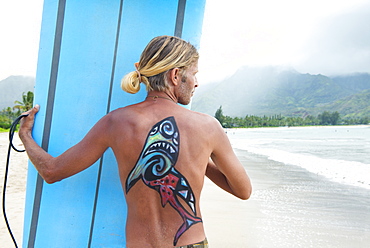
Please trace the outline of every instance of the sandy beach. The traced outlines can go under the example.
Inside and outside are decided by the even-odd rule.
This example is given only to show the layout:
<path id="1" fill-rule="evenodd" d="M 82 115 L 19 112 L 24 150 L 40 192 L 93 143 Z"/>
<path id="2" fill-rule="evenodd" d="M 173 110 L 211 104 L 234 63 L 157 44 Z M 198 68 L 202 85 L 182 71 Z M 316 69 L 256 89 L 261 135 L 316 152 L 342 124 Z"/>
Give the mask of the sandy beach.
<path id="1" fill-rule="evenodd" d="M 252 180 L 253 188 L 252 197 L 246 201 L 240 200 L 224 192 L 207 179 L 201 199 L 201 209 L 208 239 L 211 248 L 246 247 L 256 248 L 319 247 L 347 247 L 366 248 L 370 242 L 370 203 L 369 190 L 356 187 L 342 185 L 332 182 L 298 167 L 290 166 L 275 162 L 263 157 L 240 150 L 235 150 Z M 6 207 L 11 227 L 19 245 L 22 240 L 23 218 L 26 177 L 27 171 L 27 158 L 25 153 L 12 152 L 11 158 L 7 192 Z M 0 179 L 3 184 L 4 170 L 8 145 L 8 133 L 0 133 Z M 7 248 L 14 247 L 2 219 L 0 223 L 0 233 L 1 247 Z M 20 141 L 16 139 L 15 144 L 19 145 Z"/>
<path id="2" fill-rule="evenodd" d="M 26 183 L 28 159 L 26 153 L 19 153 L 12 150 L 8 178 L 8 183 L 6 191 L 6 212 L 10 226 L 20 248 L 21 247 L 23 231 L 23 225 L 24 207 Z M 8 133 L 0 133 L 0 171 L 1 193 L 2 196 L 3 190 L 5 168 L 6 163 L 9 141 Z M 5 224 L 4 217 L 1 215 L 0 228 L 0 237 L 1 243 L 0 247 L 5 248 L 10 248 L 14 246 Z M 13 144 L 17 147 L 22 148 L 22 144 L 18 137 L 17 133 L 14 137 Z"/>

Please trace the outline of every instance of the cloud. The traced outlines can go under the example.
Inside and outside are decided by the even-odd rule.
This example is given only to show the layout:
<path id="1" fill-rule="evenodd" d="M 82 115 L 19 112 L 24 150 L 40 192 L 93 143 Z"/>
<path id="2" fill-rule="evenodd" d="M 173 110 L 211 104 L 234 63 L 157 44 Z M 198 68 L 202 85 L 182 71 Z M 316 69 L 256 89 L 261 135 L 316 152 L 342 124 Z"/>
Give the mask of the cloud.
<path id="1" fill-rule="evenodd" d="M 201 55 L 200 60 L 199 81 L 203 83 L 218 81 L 233 73 L 240 67 L 245 65 L 252 66 L 280 65 L 294 68 L 303 73 L 322 74 L 332 75 L 341 73 L 362 72 L 370 72 L 369 35 L 370 4 L 368 0 L 283 0 L 279 1 L 273 0 L 232 0 L 226 1 L 213 0 L 207 2 L 200 51 Z"/>
<path id="2" fill-rule="evenodd" d="M 313 73 L 318 73 L 332 75 L 343 74 L 357 72 L 370 72 L 370 3 L 357 8 L 349 10 L 348 12 L 328 18 L 324 21 L 321 24 L 314 34 L 308 41 L 305 47 L 305 57 L 297 67 L 298 70 Z"/>

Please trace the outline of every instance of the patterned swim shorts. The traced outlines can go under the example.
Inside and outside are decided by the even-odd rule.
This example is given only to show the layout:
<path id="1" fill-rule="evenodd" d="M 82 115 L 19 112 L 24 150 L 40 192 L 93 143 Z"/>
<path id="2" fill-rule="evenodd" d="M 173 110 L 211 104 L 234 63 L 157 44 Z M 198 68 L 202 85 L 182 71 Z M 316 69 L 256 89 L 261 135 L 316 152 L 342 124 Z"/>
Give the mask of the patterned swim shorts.
<path id="1" fill-rule="evenodd" d="M 206 238 L 205 240 L 198 243 L 188 245 L 176 247 L 177 248 L 208 248 L 209 246 L 208 247 L 208 242 Z"/>

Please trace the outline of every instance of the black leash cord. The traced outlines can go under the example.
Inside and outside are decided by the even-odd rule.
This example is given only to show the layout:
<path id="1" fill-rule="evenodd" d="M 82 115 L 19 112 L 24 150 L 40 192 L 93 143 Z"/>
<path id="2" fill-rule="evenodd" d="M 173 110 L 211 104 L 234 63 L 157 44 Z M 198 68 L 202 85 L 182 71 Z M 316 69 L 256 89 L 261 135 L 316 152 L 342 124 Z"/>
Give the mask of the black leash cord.
<path id="1" fill-rule="evenodd" d="M 11 148 L 18 152 L 23 152 L 26 150 L 19 150 L 13 146 L 13 137 L 16 130 L 17 125 L 22 118 L 27 116 L 29 115 L 22 115 L 18 117 L 17 117 L 13 123 L 12 124 L 9 131 L 9 144 L 7 158 L 5 170 L 4 182 L 2 200 L 2 208 L 3 214 L 7 228 L 11 237 L 16 248 L 18 248 L 18 246 L 14 236 L 12 232 L 6 215 L 5 202 L 6 190 L 8 173 L 10 157 Z"/>

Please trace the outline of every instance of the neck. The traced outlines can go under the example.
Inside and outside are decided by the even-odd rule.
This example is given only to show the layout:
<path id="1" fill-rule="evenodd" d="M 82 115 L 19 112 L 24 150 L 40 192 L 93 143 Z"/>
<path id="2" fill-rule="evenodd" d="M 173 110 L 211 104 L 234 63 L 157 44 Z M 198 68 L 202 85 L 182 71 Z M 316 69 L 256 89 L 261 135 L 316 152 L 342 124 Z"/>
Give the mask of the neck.
<path id="1" fill-rule="evenodd" d="M 147 99 L 154 100 L 152 101 L 157 101 L 159 99 L 163 99 L 171 101 L 175 103 L 177 103 L 177 99 L 173 96 L 172 95 L 165 92 L 149 92 L 146 98 Z"/>

